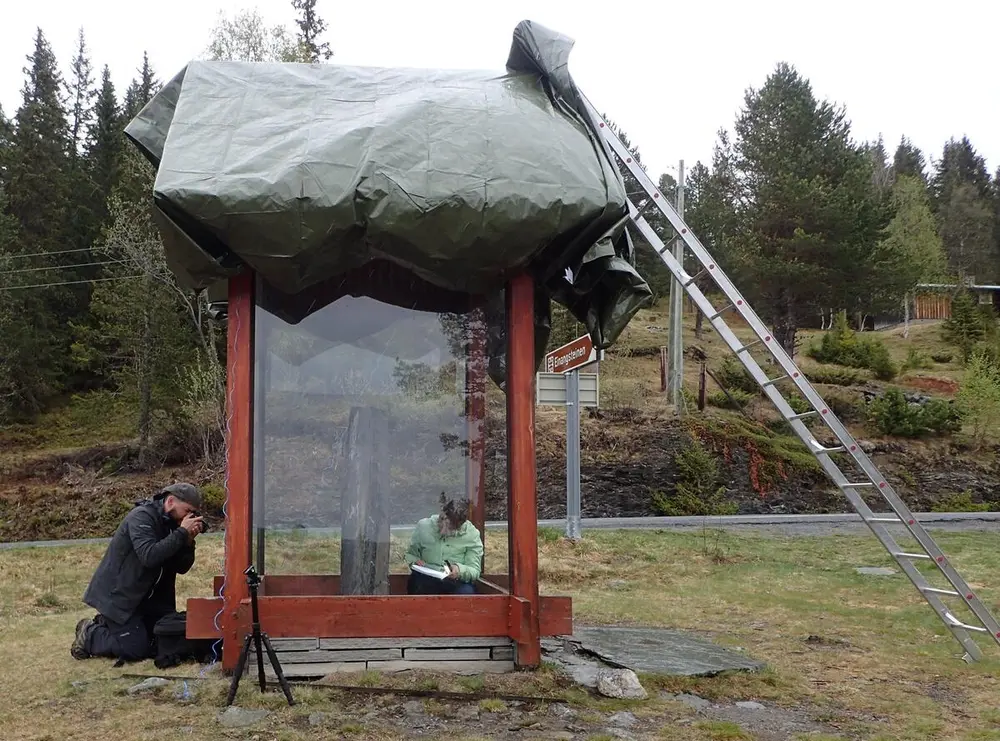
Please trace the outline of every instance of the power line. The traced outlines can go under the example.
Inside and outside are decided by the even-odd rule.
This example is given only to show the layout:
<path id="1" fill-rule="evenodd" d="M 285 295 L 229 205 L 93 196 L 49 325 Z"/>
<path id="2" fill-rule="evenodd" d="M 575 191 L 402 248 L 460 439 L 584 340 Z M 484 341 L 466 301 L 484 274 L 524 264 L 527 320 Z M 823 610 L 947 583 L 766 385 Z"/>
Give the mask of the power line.
<path id="1" fill-rule="evenodd" d="M 112 260 L 108 261 L 92 262 L 87 263 L 67 265 L 60 265 L 29 268 L 6 271 L 0 271 L 0 275 L 6 275 L 31 272 L 35 272 L 57 270 L 66 270 L 85 267 L 118 264 L 123 263 L 123 260 Z"/>
<path id="2" fill-rule="evenodd" d="M 69 250 L 23 254 L 12 254 L 0 255 L 0 259 L 12 259 L 36 257 L 54 255 L 67 254 L 92 251 L 92 248 L 81 248 L 77 249 Z"/>
<path id="3" fill-rule="evenodd" d="M 137 275 L 109 277 L 87 280 L 83 280 L 36 284 L 20 286 L 14 286 L 0 287 L 0 291 L 9 291 L 23 289 L 40 288 L 101 282 L 105 281 L 122 280 L 144 277 L 141 273 Z"/>

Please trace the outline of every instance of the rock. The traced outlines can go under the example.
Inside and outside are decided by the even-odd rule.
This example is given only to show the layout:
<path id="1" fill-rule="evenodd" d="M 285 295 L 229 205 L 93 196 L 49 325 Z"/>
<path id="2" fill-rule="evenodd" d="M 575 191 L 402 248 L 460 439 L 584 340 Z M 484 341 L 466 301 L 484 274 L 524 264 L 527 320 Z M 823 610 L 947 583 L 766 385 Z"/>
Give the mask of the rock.
<path id="1" fill-rule="evenodd" d="M 403 704 L 403 710 L 408 715 L 423 715 L 425 709 L 422 702 L 413 700 L 415 701 L 409 701 Z"/>
<path id="2" fill-rule="evenodd" d="M 194 690 L 187 681 L 182 680 L 177 682 L 177 688 L 174 693 L 174 698 L 180 702 L 185 703 L 194 701 L 196 696 Z"/>
<path id="3" fill-rule="evenodd" d="M 633 713 L 624 711 L 616 713 L 610 717 L 608 721 L 612 726 L 620 728 L 631 728 L 635 726 L 637 722 L 636 716 Z"/>
<path id="4" fill-rule="evenodd" d="M 702 710 L 711 706 L 711 701 L 693 694 L 684 693 L 676 695 L 667 695 L 664 697 L 680 702 L 686 706 L 696 710 Z"/>
<path id="5" fill-rule="evenodd" d="M 321 726 L 325 724 L 326 720 L 326 714 L 322 712 L 312 712 L 308 717 L 308 722 L 310 726 Z"/>
<path id="6" fill-rule="evenodd" d="M 218 720 L 223 727 L 230 728 L 244 728 L 255 724 L 265 719 L 271 712 L 267 710 L 249 710 L 234 706 L 230 706 L 226 711 L 219 715 Z"/>
<path id="7" fill-rule="evenodd" d="M 151 677 L 138 684 L 134 685 L 127 690 L 128 695 L 134 695 L 152 691 L 170 684 L 169 680 L 158 677 Z"/>
<path id="8" fill-rule="evenodd" d="M 878 450 L 878 446 L 874 443 L 869 441 L 863 440 L 859 440 L 858 443 L 862 450 L 867 454 L 873 454 Z"/>
<path id="9" fill-rule="evenodd" d="M 185 726 L 177 728 L 177 731 L 182 734 L 193 734 L 196 729 L 192 726 Z"/>
<path id="10" fill-rule="evenodd" d="M 71 687 L 75 689 L 81 689 L 88 685 L 86 681 L 75 680 L 71 682 Z"/>
<path id="11" fill-rule="evenodd" d="M 648 694 L 639 681 L 637 675 L 630 669 L 600 669 L 597 675 L 597 690 L 602 696 L 618 699 L 646 699 Z"/>
<path id="12" fill-rule="evenodd" d="M 629 584 L 626 580 L 620 579 L 615 579 L 608 582 L 608 588 L 612 590 L 619 591 L 624 590 L 628 588 Z"/>
<path id="13" fill-rule="evenodd" d="M 635 737 L 627 731 L 621 728 L 612 727 L 605 729 L 605 733 L 610 736 L 625 741 L 634 741 Z"/>
<path id="14" fill-rule="evenodd" d="M 763 704 L 753 701 L 743 701 L 735 703 L 736 707 L 746 710 L 765 710 L 766 708 Z"/>
<path id="15" fill-rule="evenodd" d="M 457 720 L 470 721 L 478 720 L 480 717 L 480 712 L 478 708 L 474 706 L 470 706 L 466 705 L 458 709 L 456 716 Z"/>
<path id="16" fill-rule="evenodd" d="M 863 575 L 889 576 L 894 575 L 898 572 L 890 567 L 856 567 L 856 572 Z"/>
<path id="17" fill-rule="evenodd" d="M 554 704 L 549 707 L 549 713 L 556 717 L 566 719 L 575 717 L 576 711 L 564 704 L 558 703 L 559 704 Z"/>

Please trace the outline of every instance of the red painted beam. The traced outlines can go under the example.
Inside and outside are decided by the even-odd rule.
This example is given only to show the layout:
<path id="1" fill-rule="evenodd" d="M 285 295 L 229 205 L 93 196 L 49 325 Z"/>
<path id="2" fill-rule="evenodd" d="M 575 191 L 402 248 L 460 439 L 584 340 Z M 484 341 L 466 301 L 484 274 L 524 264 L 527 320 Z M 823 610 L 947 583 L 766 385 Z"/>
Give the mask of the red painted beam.
<path id="1" fill-rule="evenodd" d="M 540 664 L 536 470 L 534 427 L 535 394 L 534 389 L 536 363 L 534 347 L 534 282 L 528 274 L 513 277 L 505 290 L 507 330 L 506 385 L 508 449 L 508 528 L 511 596 L 527 601 L 524 614 L 519 613 L 517 659 L 519 666 L 532 667 Z"/>
<path id="2" fill-rule="evenodd" d="M 420 597 L 396 596 L 296 596 L 259 598 L 262 629 L 272 637 L 474 637 L 494 635 L 511 635 L 519 644 L 532 633 L 529 601 L 503 595 Z M 572 633 L 572 606 L 570 597 L 541 597 L 539 617 L 540 634 L 547 636 L 568 635 Z M 187 637 L 217 639 L 220 635 L 212 621 L 222 602 L 220 598 L 192 598 L 187 601 Z M 250 605 L 247 599 L 238 608 L 237 632 L 240 648 L 243 637 L 250 627 Z"/>
<path id="3" fill-rule="evenodd" d="M 238 611 L 241 604 L 249 595 L 244 572 L 251 562 L 251 487 L 252 475 L 253 383 L 254 275 L 248 271 L 229 279 L 227 315 L 227 389 L 226 405 L 227 423 L 226 455 L 227 517 L 225 535 L 225 574 L 224 613 L 219 617 L 223 630 L 223 668 L 228 671 L 236 668 L 243 638 L 238 625 Z"/>

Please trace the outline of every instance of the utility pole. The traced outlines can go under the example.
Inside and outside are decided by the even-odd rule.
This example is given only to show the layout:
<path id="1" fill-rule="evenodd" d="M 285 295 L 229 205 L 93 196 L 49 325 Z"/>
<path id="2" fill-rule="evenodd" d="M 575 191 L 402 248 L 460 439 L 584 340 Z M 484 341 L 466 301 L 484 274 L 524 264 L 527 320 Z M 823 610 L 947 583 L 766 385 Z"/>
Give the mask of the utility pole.
<path id="1" fill-rule="evenodd" d="M 679 415 L 683 414 L 683 352 L 682 329 L 683 299 L 684 291 L 679 281 L 673 278 L 670 285 L 670 331 L 669 335 L 670 389 L 670 399 Z M 683 219 L 684 211 L 684 161 L 680 159 L 676 193 L 676 209 L 679 216 Z M 674 243 L 674 256 L 683 268 L 684 241 L 678 236 Z"/>

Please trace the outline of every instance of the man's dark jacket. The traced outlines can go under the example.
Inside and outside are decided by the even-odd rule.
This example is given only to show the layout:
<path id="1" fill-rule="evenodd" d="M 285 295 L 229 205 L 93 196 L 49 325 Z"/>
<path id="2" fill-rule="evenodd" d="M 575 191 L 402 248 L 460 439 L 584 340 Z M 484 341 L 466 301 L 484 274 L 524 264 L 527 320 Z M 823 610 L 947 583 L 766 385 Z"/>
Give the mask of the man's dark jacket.
<path id="1" fill-rule="evenodd" d="M 166 513 L 162 500 L 142 500 L 124 519 L 116 531 L 84 595 L 83 601 L 109 620 L 123 625 L 138 613 L 153 620 L 176 610 L 175 577 L 188 571 L 195 561 L 195 549 L 186 532 Z"/>

